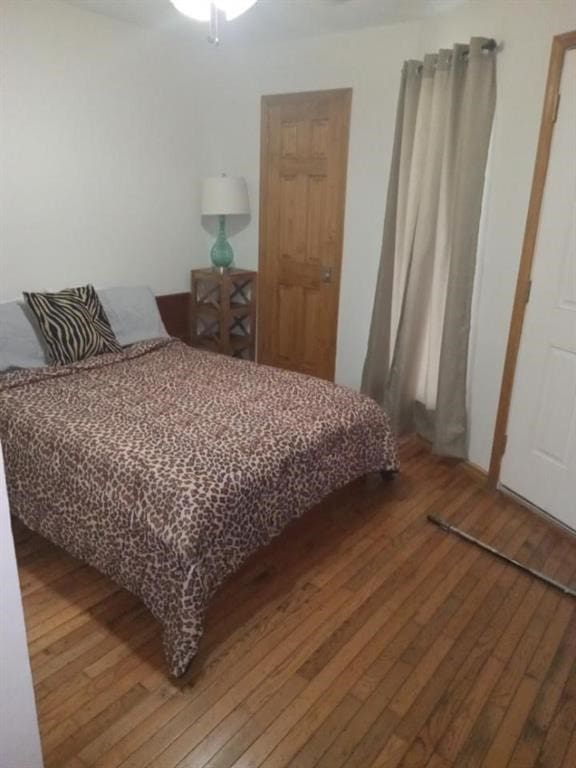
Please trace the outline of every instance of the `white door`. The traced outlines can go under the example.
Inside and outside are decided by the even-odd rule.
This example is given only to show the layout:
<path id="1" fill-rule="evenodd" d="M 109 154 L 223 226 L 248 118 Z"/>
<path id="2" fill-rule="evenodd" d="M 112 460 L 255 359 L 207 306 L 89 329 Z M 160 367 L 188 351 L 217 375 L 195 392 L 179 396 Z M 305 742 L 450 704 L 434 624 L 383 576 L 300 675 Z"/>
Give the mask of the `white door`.
<path id="1" fill-rule="evenodd" d="M 508 437 L 500 483 L 570 527 L 576 530 L 576 50 L 568 50 L 565 55 L 561 86 L 561 100 L 552 140 L 551 151 L 533 263 L 531 296 L 526 312 L 515 378 L 508 429 Z"/>
<path id="2" fill-rule="evenodd" d="M 5 482 L 2 452 L 0 445 L 0 767 L 5 768 L 43 768 L 42 756 L 24 621 Z"/>

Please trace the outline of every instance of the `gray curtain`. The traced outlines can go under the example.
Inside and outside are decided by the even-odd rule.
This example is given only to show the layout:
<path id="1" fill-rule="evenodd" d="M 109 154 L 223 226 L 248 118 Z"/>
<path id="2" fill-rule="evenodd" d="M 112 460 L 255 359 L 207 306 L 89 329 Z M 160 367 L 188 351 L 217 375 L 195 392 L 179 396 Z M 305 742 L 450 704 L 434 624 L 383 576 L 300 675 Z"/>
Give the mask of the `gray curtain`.
<path id="1" fill-rule="evenodd" d="M 362 390 L 385 405 L 399 434 L 417 430 L 432 442 L 436 453 L 465 458 L 467 450 L 466 386 L 469 330 L 478 233 L 487 156 L 495 103 L 495 52 L 483 49 L 486 38 L 472 38 L 469 46 L 457 44 L 453 49 L 426 56 L 423 62 L 407 61 L 402 71 L 381 256 L 367 354 L 363 373 Z"/>

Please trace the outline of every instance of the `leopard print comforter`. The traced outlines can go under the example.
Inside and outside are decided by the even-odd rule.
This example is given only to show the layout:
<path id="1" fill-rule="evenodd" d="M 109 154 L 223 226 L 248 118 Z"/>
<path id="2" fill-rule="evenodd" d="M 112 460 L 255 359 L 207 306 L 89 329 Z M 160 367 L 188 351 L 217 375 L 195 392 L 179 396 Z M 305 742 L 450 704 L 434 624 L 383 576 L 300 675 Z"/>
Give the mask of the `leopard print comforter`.
<path id="1" fill-rule="evenodd" d="M 220 584 L 254 552 L 331 491 L 370 471 L 398 469 L 396 447 L 387 416 L 373 400 L 322 380 L 192 349 L 179 341 L 163 339 L 138 343 L 119 353 L 104 354 L 69 366 L 15 372 L 0 377 L 0 437 L 4 450 L 11 512 L 33 529 L 139 596 L 163 626 L 164 647 L 171 674 L 181 676 L 198 649 L 207 602 Z"/>

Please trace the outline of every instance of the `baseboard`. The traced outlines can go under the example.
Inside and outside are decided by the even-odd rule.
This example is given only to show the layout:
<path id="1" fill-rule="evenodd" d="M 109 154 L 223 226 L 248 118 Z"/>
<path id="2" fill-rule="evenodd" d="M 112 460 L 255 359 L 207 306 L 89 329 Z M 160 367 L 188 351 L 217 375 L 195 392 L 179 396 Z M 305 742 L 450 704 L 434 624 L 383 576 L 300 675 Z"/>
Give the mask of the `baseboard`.
<path id="1" fill-rule="evenodd" d="M 463 460 L 460 465 L 460 468 L 474 479 L 480 484 L 487 487 L 489 483 L 489 477 L 488 472 L 473 462 Z"/>
<path id="2" fill-rule="evenodd" d="M 571 535 L 572 536 L 576 536 L 576 530 L 575 530 L 518 494 L 500 483 L 498 486 L 498 492 L 514 501 L 528 510 L 536 514 L 554 526 Z"/>
<path id="3" fill-rule="evenodd" d="M 467 474 L 482 486 L 488 487 L 489 483 L 489 476 L 487 471 L 472 462 L 466 460 L 448 457 L 444 457 L 438 456 L 437 459 L 448 462 Z M 430 442 L 420 435 L 416 433 L 412 433 L 401 437 L 398 441 L 399 445 L 401 446 L 408 442 L 417 443 L 421 445 L 425 448 L 432 454 L 432 446 Z"/>

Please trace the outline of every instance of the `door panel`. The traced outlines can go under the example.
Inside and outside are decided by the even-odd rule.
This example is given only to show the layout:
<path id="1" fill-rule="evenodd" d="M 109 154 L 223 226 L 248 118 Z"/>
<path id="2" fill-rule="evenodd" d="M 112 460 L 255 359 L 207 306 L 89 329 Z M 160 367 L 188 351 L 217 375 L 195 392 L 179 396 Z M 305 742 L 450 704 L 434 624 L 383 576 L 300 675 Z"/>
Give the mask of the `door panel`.
<path id="1" fill-rule="evenodd" d="M 570 527 L 576 529 L 576 153 L 573 146 L 576 133 L 576 49 L 566 52 L 561 87 L 561 103 L 554 131 L 534 256 L 531 297 L 526 311 L 513 392 L 508 430 L 508 443 L 502 467 L 501 483 L 557 518 Z"/>
<path id="2" fill-rule="evenodd" d="M 567 247 L 565 252 L 560 284 L 558 308 L 576 311 L 576 259 L 573 258 L 576 251 L 576 203 L 572 211 L 568 248 Z"/>
<path id="3" fill-rule="evenodd" d="M 331 379 L 334 375 L 345 195 L 351 91 L 343 90 L 264 97 L 262 104 L 261 192 L 259 276 L 259 362 Z"/>
<path id="4" fill-rule="evenodd" d="M 570 455 L 570 448 L 576 405 L 576 354 L 557 348 L 550 348 L 544 371 L 544 385 L 540 401 L 540 406 L 537 418 L 534 439 L 534 450 L 541 458 L 555 462 L 562 468 L 567 468 Z M 566 403 L 567 410 L 557 407 L 557 403 Z"/>

